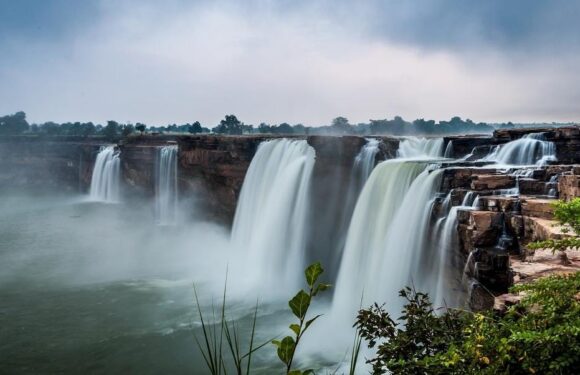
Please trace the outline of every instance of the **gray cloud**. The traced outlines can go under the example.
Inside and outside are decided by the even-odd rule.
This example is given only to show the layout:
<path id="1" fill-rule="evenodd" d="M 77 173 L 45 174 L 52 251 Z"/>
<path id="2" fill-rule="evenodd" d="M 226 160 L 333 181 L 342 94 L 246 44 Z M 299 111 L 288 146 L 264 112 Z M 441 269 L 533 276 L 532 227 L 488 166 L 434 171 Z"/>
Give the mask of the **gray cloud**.
<path id="1" fill-rule="evenodd" d="M 5 29 L 0 49 L 3 58 L 0 62 L 0 114 L 24 109 L 34 121 L 94 120 L 142 121 L 158 124 L 199 120 L 212 127 L 227 113 L 235 113 L 246 122 L 301 122 L 309 124 L 327 123 L 334 116 L 346 114 L 353 122 L 402 114 L 406 118 L 424 117 L 441 119 L 456 115 L 489 121 L 572 120 L 580 118 L 577 106 L 580 91 L 577 73 L 578 54 L 571 44 L 578 38 L 577 25 L 568 23 L 574 2 L 564 10 L 556 0 L 554 9 L 540 1 L 512 2 L 502 7 L 499 1 L 478 2 L 438 1 L 415 3 L 401 1 L 353 3 L 344 1 L 167 1 L 103 0 L 84 10 L 81 17 L 50 37 L 39 37 L 27 30 Z M 43 21 L 47 31 L 56 21 L 49 17 Z"/>

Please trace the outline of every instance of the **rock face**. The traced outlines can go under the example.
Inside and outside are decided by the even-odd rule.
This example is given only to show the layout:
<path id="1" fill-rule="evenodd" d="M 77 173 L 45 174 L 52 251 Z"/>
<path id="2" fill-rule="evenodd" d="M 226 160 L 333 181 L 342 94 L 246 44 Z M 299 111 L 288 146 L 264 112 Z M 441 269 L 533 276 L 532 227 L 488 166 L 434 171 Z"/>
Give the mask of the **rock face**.
<path id="1" fill-rule="evenodd" d="M 479 205 L 474 209 L 458 210 L 457 229 L 460 254 L 466 259 L 470 255 L 475 264 L 472 271 L 475 280 L 472 306 L 490 306 L 490 291 L 497 294 L 506 290 L 514 276 L 513 261 L 529 241 L 562 237 L 566 234 L 554 229 L 551 202 L 557 197 L 568 200 L 580 195 L 580 126 L 554 129 L 514 129 L 497 131 L 491 136 L 444 137 L 449 156 L 459 158 L 469 155 L 484 156 L 495 146 L 520 138 L 530 132 L 543 132 L 545 137 L 556 144 L 558 164 L 531 168 L 517 173 L 474 162 L 441 162 L 445 168 L 440 189 L 442 195 L 449 194 L 452 206 L 459 206 L 469 191 L 479 196 Z M 151 197 L 154 193 L 155 171 L 160 146 L 178 144 L 178 180 L 180 197 L 190 197 L 196 200 L 196 208 L 204 211 L 204 216 L 226 223 L 232 221 L 245 175 L 260 143 L 278 137 L 267 135 L 234 136 L 200 135 L 130 136 L 118 144 L 125 193 L 129 196 Z M 100 138 L 48 137 L 15 137 L 0 137 L 0 188 L 29 186 L 79 192 L 87 192 L 90 183 L 94 162 L 100 147 L 108 143 Z M 347 227 L 348 215 L 345 203 L 354 159 L 366 142 L 363 137 L 300 136 L 291 138 L 306 140 L 317 152 L 312 181 L 311 222 L 313 243 L 309 247 L 309 255 L 316 259 L 317 252 L 335 251 Z M 396 156 L 400 139 L 381 136 L 376 162 Z M 440 204 L 433 209 L 440 214 Z"/>
<path id="2" fill-rule="evenodd" d="M 24 186 L 35 189 L 47 189 L 78 192 L 86 190 L 90 184 L 94 161 L 101 145 L 104 142 L 96 142 L 79 137 L 5 137 L 0 137 L 0 188 L 19 188 Z"/>

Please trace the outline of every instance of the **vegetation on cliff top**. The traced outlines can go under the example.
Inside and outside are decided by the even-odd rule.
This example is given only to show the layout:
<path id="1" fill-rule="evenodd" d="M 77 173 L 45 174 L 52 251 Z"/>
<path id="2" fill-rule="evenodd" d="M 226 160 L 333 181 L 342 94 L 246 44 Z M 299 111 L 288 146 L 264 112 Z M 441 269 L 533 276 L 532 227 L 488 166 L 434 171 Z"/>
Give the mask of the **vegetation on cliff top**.
<path id="1" fill-rule="evenodd" d="M 498 128 L 531 127 L 546 127 L 567 125 L 571 124 L 514 124 L 510 122 L 498 124 L 476 123 L 469 119 L 464 120 L 457 116 L 453 117 L 448 121 L 440 121 L 421 119 L 417 119 L 411 122 L 404 120 L 401 116 L 396 116 L 392 119 L 381 119 L 371 120 L 367 123 L 351 124 L 346 117 L 336 117 L 328 124 L 312 127 L 301 124 L 292 125 L 287 123 L 273 124 L 262 123 L 258 125 L 246 124 L 232 114 L 228 115 L 216 126 L 212 129 L 205 127 L 198 121 L 181 124 L 171 124 L 163 126 L 148 126 L 140 122 L 124 124 L 111 120 L 104 125 L 87 122 L 72 122 L 58 123 L 50 121 L 39 124 L 30 124 L 26 119 L 26 115 L 23 111 L 0 117 L 0 135 L 18 135 L 22 134 L 37 135 L 92 136 L 102 136 L 112 139 L 132 134 L 138 132 L 143 133 L 147 131 L 154 134 L 167 133 L 187 133 L 191 134 L 208 133 L 236 135 L 247 134 L 318 135 L 358 135 L 381 134 L 402 136 L 400 135 L 481 134 L 489 133 Z"/>

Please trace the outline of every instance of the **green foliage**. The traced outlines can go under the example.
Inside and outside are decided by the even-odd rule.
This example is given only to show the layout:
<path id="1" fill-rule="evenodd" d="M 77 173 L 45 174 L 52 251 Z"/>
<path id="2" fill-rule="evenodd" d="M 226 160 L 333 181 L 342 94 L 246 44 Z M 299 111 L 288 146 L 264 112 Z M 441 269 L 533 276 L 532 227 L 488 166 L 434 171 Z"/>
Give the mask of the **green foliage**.
<path id="1" fill-rule="evenodd" d="M 577 236 L 580 236 L 580 197 L 577 197 L 568 202 L 558 201 L 554 203 L 554 217 L 563 225 L 569 225 L 573 230 Z"/>
<path id="2" fill-rule="evenodd" d="M 14 135 L 23 133 L 29 129 L 29 125 L 26 119 L 26 114 L 21 111 L 14 114 L 0 117 L 0 135 Z"/>
<path id="3" fill-rule="evenodd" d="M 242 352 L 241 345 L 242 345 L 239 331 L 235 322 L 227 318 L 226 311 L 226 287 L 224 287 L 223 297 L 219 315 L 219 319 L 216 319 L 216 310 L 212 307 L 212 321 L 208 321 L 203 315 L 196 288 L 194 284 L 194 290 L 195 300 L 199 315 L 202 327 L 203 340 L 194 335 L 197 346 L 203 357 L 208 369 L 212 375 L 218 375 L 230 373 L 227 369 L 226 362 L 226 349 L 229 354 L 234 367 L 234 372 L 238 375 L 247 374 L 251 374 L 251 363 L 253 353 L 267 345 L 271 340 L 268 340 L 259 345 L 255 345 L 254 341 L 256 329 L 258 306 L 257 302 L 253 314 L 252 328 L 249 339 L 249 345 L 246 352 Z M 246 366 L 244 371 L 244 361 Z"/>
<path id="4" fill-rule="evenodd" d="M 297 347 L 303 335 L 315 320 L 322 315 L 317 315 L 310 319 L 306 319 L 307 313 L 313 298 L 321 291 L 327 290 L 330 286 L 329 284 L 317 283 L 319 276 L 323 273 L 323 269 L 320 263 L 316 262 L 305 269 L 305 277 L 308 288 L 308 292 L 301 290 L 289 301 L 289 306 L 292 312 L 298 320 L 298 323 L 292 323 L 289 327 L 295 336 L 287 336 L 280 340 L 273 340 L 272 342 L 277 348 L 277 353 L 279 358 L 285 365 L 287 375 L 303 375 L 314 374 L 314 370 L 306 370 L 304 371 L 292 369 L 292 364 Z"/>
<path id="5" fill-rule="evenodd" d="M 449 309 L 436 316 L 427 295 L 406 288 L 399 294 L 407 300 L 401 317 L 395 322 L 382 306 L 374 305 L 370 308 L 359 312 L 356 325 L 362 337 L 373 347 L 377 346 L 376 356 L 369 360 L 375 374 L 387 373 L 387 369 L 398 374 L 565 374 L 580 373 L 580 272 L 565 276 L 555 276 L 544 278 L 532 283 L 516 287 L 511 290 L 523 294 L 520 304 L 510 307 L 505 315 L 498 316 L 491 313 L 471 313 Z"/>
<path id="6" fill-rule="evenodd" d="M 528 244 L 528 248 L 533 250 L 540 249 L 548 249 L 564 251 L 568 248 L 580 248 L 580 198 L 575 198 L 568 202 L 558 201 L 553 203 L 554 209 L 554 216 L 561 226 L 568 225 L 570 226 L 575 234 L 575 237 L 571 237 L 555 240 L 538 241 Z M 562 232 L 568 232 L 568 227 L 562 228 Z"/>
<path id="7" fill-rule="evenodd" d="M 239 121 L 235 115 L 226 115 L 224 120 L 221 120 L 219 125 L 214 128 L 213 131 L 214 133 L 234 135 L 241 135 L 243 132 L 243 123 Z"/>
<path id="8" fill-rule="evenodd" d="M 135 126 L 135 129 L 141 133 L 141 134 L 145 131 L 146 127 L 146 125 L 141 123 L 137 123 Z"/>

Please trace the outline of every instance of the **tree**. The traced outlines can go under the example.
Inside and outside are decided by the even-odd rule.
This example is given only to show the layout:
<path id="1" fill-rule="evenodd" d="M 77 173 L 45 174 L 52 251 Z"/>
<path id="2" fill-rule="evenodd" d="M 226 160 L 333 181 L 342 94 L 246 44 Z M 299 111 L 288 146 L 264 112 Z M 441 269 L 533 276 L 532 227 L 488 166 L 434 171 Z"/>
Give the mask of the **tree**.
<path id="1" fill-rule="evenodd" d="M 224 134 L 237 135 L 241 135 L 243 130 L 242 124 L 235 115 L 226 115 L 224 120 L 221 120 L 219 125 L 214 128 L 213 131 L 215 133 Z"/>
<path id="2" fill-rule="evenodd" d="M 189 126 L 188 132 L 192 134 L 202 133 L 203 131 L 203 129 L 199 121 L 195 121 L 194 123 Z"/>
<path id="3" fill-rule="evenodd" d="M 141 133 L 142 135 L 143 133 L 144 132 L 146 128 L 145 124 L 139 123 L 138 122 L 135 126 L 135 129 Z"/>
<path id="4" fill-rule="evenodd" d="M 26 119 L 26 114 L 21 111 L 11 115 L 0 117 L 0 135 L 14 135 L 23 133 L 29 129 L 29 125 Z"/>
<path id="5" fill-rule="evenodd" d="M 338 117 L 334 119 L 333 118 L 331 126 L 331 130 L 333 133 L 342 134 L 348 134 L 352 133 L 353 129 L 347 118 L 343 117 Z"/>
<path id="6" fill-rule="evenodd" d="M 121 133 L 123 137 L 126 137 L 133 133 L 135 131 L 135 127 L 131 124 L 127 124 L 127 125 L 122 126 L 122 133 Z"/>
<path id="7" fill-rule="evenodd" d="M 103 135 L 109 139 L 113 139 L 119 136 L 120 125 L 115 121 L 107 121 L 107 125 L 103 128 Z"/>

